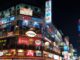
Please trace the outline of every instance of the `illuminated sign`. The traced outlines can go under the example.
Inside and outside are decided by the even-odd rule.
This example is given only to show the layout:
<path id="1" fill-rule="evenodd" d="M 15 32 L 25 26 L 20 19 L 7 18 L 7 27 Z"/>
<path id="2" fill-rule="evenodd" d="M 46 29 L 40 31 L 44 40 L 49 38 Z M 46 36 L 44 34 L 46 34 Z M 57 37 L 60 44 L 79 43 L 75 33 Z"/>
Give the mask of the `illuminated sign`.
<path id="1" fill-rule="evenodd" d="M 42 56 L 42 55 L 41 51 L 36 51 L 36 56 Z"/>
<path id="2" fill-rule="evenodd" d="M 10 21 L 6 19 L 8 18 L 2 18 L 1 21 L 2 24 L 8 23 Z"/>
<path id="3" fill-rule="evenodd" d="M 49 46 L 51 44 L 49 42 L 45 42 L 45 46 Z"/>
<path id="4" fill-rule="evenodd" d="M 32 20 L 37 22 L 41 22 L 43 20 L 39 18 L 32 17 Z"/>
<path id="5" fill-rule="evenodd" d="M 22 44 L 29 45 L 29 43 L 28 38 L 24 37 L 19 37 L 18 40 L 18 44 Z"/>
<path id="6" fill-rule="evenodd" d="M 10 21 L 14 21 L 15 19 L 14 15 L 13 17 L 12 15 L 9 19 Z"/>
<path id="7" fill-rule="evenodd" d="M 49 58 L 53 58 L 53 54 L 51 53 L 49 53 L 48 56 Z"/>
<path id="8" fill-rule="evenodd" d="M 0 56 L 3 56 L 4 54 L 1 50 L 0 52 Z"/>
<path id="9" fill-rule="evenodd" d="M 32 16 L 33 14 L 33 10 L 32 10 L 28 8 L 29 9 L 25 8 L 20 8 L 20 14 L 27 15 L 28 15 Z"/>
<path id="10" fill-rule="evenodd" d="M 18 56 L 24 56 L 24 50 L 20 49 L 18 51 Z"/>
<path id="11" fill-rule="evenodd" d="M 10 49 L 10 53 L 13 55 L 17 54 L 16 53 L 16 50 L 14 49 Z"/>
<path id="12" fill-rule="evenodd" d="M 64 51 L 69 51 L 69 47 L 66 45 L 63 47 Z"/>
<path id="13" fill-rule="evenodd" d="M 32 50 L 27 50 L 26 56 L 34 56 L 34 51 Z"/>
<path id="14" fill-rule="evenodd" d="M 38 28 L 42 27 L 39 25 L 41 24 L 35 21 L 34 23 L 33 21 L 33 27 Z"/>
<path id="15" fill-rule="evenodd" d="M 59 60 L 59 56 L 54 54 L 54 56 L 53 54 L 54 60 Z"/>
<path id="16" fill-rule="evenodd" d="M 27 31 L 26 34 L 28 37 L 35 37 L 36 35 L 36 33 L 32 31 Z"/>
<path id="17" fill-rule="evenodd" d="M 45 22 L 47 23 L 51 23 L 52 19 L 51 15 L 52 17 L 51 5 L 51 0 L 47 1 L 46 2 L 45 7 L 46 5 L 45 14 Z"/>
<path id="18" fill-rule="evenodd" d="M 11 22 L 15 20 L 15 17 L 13 16 L 5 18 L 3 18 L 1 19 L 0 24 L 3 24 Z"/>
<path id="19" fill-rule="evenodd" d="M 30 21 L 25 20 L 23 21 L 22 22 L 22 26 L 28 26 L 29 22 Z"/>
<path id="20" fill-rule="evenodd" d="M 35 43 L 36 46 L 40 46 L 41 44 L 41 40 L 36 40 Z"/>

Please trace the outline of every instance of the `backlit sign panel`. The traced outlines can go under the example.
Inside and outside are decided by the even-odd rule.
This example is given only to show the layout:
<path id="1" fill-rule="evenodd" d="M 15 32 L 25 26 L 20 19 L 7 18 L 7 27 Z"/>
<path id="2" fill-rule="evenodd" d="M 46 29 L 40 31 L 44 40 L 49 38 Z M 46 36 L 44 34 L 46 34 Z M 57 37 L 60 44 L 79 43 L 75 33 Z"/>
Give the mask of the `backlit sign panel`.
<path id="1" fill-rule="evenodd" d="M 48 23 L 46 24 L 51 23 L 52 19 L 51 15 L 52 17 L 51 5 L 51 0 L 47 1 L 46 0 L 45 8 L 46 6 L 45 11 L 45 22 Z"/>
<path id="2" fill-rule="evenodd" d="M 18 40 L 18 44 L 22 44 L 29 45 L 29 43 L 28 38 L 24 37 L 19 37 Z"/>
<path id="3" fill-rule="evenodd" d="M 34 56 L 34 51 L 32 50 L 27 50 L 26 56 Z"/>
<path id="4" fill-rule="evenodd" d="M 32 10 L 28 8 L 29 9 L 25 8 L 20 8 L 20 14 L 32 16 L 33 14 L 33 10 Z"/>
<path id="5" fill-rule="evenodd" d="M 39 18 L 32 17 L 32 20 L 37 22 L 41 22 L 43 20 Z"/>
<path id="6" fill-rule="evenodd" d="M 35 37 L 36 35 L 36 33 L 32 31 L 27 31 L 25 34 L 29 37 Z"/>
<path id="7" fill-rule="evenodd" d="M 37 22 L 33 22 L 33 27 L 38 28 L 40 28 L 40 24 Z"/>
<path id="8" fill-rule="evenodd" d="M 35 45 L 37 46 L 41 46 L 41 40 L 35 40 Z"/>
<path id="9" fill-rule="evenodd" d="M 4 54 L 1 50 L 0 52 L 0 56 L 3 56 Z"/>
<path id="10" fill-rule="evenodd" d="M 25 20 L 23 21 L 22 22 L 22 26 L 28 26 L 29 22 L 30 21 Z"/>
<path id="11" fill-rule="evenodd" d="M 42 56 L 42 52 L 40 51 L 36 51 L 36 56 Z"/>
<path id="12" fill-rule="evenodd" d="M 2 18 L 0 21 L 0 25 L 3 24 L 5 24 L 11 22 L 15 20 L 15 17 L 14 16 L 10 16 L 12 17 Z"/>
<path id="13" fill-rule="evenodd" d="M 14 21 L 15 19 L 14 15 L 13 17 L 12 15 L 9 19 L 10 21 Z"/>
<path id="14" fill-rule="evenodd" d="M 24 56 L 24 50 L 20 49 L 18 51 L 18 56 Z"/>

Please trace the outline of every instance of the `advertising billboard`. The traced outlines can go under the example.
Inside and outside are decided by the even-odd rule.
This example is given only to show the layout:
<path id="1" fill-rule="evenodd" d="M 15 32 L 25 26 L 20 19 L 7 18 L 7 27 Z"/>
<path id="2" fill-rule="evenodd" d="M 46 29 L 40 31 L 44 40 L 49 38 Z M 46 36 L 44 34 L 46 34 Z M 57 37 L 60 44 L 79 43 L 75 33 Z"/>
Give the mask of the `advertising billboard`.
<path id="1" fill-rule="evenodd" d="M 29 8 L 20 8 L 20 14 L 32 16 L 33 14 L 33 10 L 32 10 Z"/>
<path id="2" fill-rule="evenodd" d="M 51 7 L 51 2 L 52 4 L 51 0 L 47 1 L 46 0 L 45 9 L 45 22 L 48 24 L 52 22 L 52 16 L 51 18 L 52 14 Z"/>

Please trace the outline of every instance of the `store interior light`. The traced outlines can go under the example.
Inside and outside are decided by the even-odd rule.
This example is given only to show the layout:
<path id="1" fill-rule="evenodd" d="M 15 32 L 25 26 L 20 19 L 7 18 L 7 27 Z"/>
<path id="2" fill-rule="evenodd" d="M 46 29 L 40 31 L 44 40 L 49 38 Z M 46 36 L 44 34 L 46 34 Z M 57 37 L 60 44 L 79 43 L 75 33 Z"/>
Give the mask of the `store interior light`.
<path id="1" fill-rule="evenodd" d="M 23 52 L 23 49 L 19 49 L 18 52 Z"/>

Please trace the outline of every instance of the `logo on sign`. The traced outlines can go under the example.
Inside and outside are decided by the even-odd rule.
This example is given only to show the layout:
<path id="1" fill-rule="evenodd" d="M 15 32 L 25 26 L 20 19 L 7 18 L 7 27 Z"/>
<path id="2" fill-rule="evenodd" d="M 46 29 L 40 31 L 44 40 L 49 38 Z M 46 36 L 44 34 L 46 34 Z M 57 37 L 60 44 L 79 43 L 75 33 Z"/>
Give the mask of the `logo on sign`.
<path id="1" fill-rule="evenodd" d="M 37 46 L 41 45 L 41 41 L 40 40 L 36 40 L 35 43 Z"/>
<path id="2" fill-rule="evenodd" d="M 28 31 L 27 33 L 26 31 L 26 35 L 30 37 L 35 37 L 36 35 L 36 33 L 32 31 Z"/>

